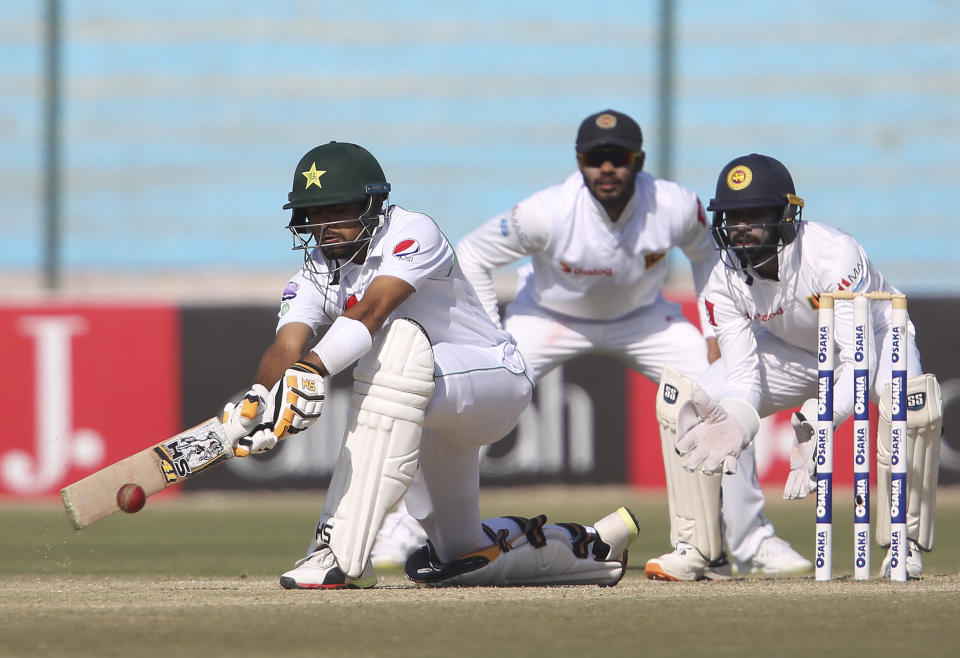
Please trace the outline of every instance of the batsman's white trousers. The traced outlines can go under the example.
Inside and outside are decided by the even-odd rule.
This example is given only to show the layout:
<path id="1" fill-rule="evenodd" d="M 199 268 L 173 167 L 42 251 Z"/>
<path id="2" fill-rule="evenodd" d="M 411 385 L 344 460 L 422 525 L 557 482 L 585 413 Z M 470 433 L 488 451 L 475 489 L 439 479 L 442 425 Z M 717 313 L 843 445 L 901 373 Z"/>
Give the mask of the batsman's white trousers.
<path id="1" fill-rule="evenodd" d="M 553 313 L 522 297 L 507 307 L 505 327 L 514 337 L 536 379 L 571 358 L 589 353 L 597 353 L 614 357 L 657 384 L 667 363 L 695 381 L 708 367 L 706 343 L 700 331 L 685 318 L 679 305 L 660 296 L 656 302 L 617 320 L 584 320 Z M 773 525 L 763 516 L 764 496 L 757 480 L 753 448 L 749 447 L 741 456 L 737 474 L 723 477 L 723 512 L 724 540 L 731 555 L 742 562 L 751 559 L 764 539 L 774 534 Z M 650 438 L 655 440 L 659 448 L 660 438 L 656 436 Z"/>
<path id="2" fill-rule="evenodd" d="M 508 344 L 487 348 L 440 343 L 434 345 L 436 385 L 434 394 L 426 410 L 419 462 L 420 468 L 405 498 L 407 511 L 420 522 L 442 561 L 449 561 L 489 545 L 491 541 L 482 530 L 479 508 L 479 448 L 502 438 L 512 430 L 532 396 L 532 377 L 515 346 Z"/>

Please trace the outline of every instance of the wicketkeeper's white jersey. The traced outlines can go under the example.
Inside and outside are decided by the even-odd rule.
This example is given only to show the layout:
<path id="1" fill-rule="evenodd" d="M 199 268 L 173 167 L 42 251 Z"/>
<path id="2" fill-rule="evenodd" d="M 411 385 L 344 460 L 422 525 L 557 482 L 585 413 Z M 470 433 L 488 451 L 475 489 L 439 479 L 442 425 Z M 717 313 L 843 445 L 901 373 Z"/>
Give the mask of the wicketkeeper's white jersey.
<path id="1" fill-rule="evenodd" d="M 400 278 L 417 290 L 390 315 L 385 324 L 401 316 L 412 319 L 424 327 L 433 345 L 441 342 L 482 347 L 490 347 L 513 342 L 512 337 L 491 322 L 457 263 L 454 250 L 432 219 L 422 214 L 391 205 L 385 224 L 370 243 L 366 259 L 362 265 L 351 263 L 342 268 L 332 285 L 327 263 L 316 248 L 312 256 L 318 274 L 304 266 L 289 282 L 283 292 L 277 329 L 292 321 L 309 325 L 316 332 L 321 327 L 329 325 L 348 308 L 358 302 L 375 277 L 385 275 Z"/>
<path id="2" fill-rule="evenodd" d="M 602 205 L 593 197 L 578 170 L 562 183 L 542 190 L 516 205 L 512 210 L 490 220 L 462 240 L 457 249 L 464 272 L 473 283 L 484 306 L 492 318 L 499 319 L 490 271 L 531 254 L 532 262 L 520 267 L 518 292 L 548 310 L 577 319 L 616 320 L 658 300 L 667 272 L 667 252 L 678 246 L 692 263 L 695 288 L 699 295 L 717 258 L 716 247 L 707 228 L 703 209 L 696 195 L 678 184 L 641 172 L 636 175 L 636 190 L 617 222 L 612 222 Z"/>
<path id="3" fill-rule="evenodd" d="M 805 221 L 800 224 L 798 237 L 779 254 L 779 281 L 747 276 L 718 263 L 713 270 L 705 291 L 705 305 L 708 321 L 716 331 L 727 372 L 727 395 L 740 397 L 758 409 L 765 394 L 757 352 L 757 332 L 766 331 L 783 341 L 810 352 L 810 367 L 816 367 L 819 294 L 846 289 L 855 292 L 883 291 L 897 293 L 870 260 L 860 244 L 848 233 L 827 225 Z M 835 308 L 835 338 L 838 354 L 834 399 L 836 419 L 844 419 L 853 411 L 853 364 L 854 342 L 852 303 L 839 301 Z M 874 342 L 870 346 L 870 368 L 872 377 L 876 378 L 879 349 L 883 344 L 891 323 L 891 305 L 887 303 L 870 303 Z"/>

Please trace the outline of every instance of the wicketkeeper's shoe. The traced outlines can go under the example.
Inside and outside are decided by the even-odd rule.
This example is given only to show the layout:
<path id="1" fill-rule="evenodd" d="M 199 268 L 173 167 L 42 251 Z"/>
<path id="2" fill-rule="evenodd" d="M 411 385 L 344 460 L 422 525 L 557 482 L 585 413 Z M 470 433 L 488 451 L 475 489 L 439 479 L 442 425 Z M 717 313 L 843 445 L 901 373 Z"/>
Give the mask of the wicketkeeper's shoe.
<path id="1" fill-rule="evenodd" d="M 331 550 L 326 545 L 321 545 L 317 550 L 297 562 L 295 568 L 283 574 L 280 579 L 281 586 L 286 589 L 318 589 L 371 588 L 375 586 L 377 581 L 372 564 L 369 559 L 360 578 L 351 578 L 342 572 Z"/>
<path id="2" fill-rule="evenodd" d="M 374 567 L 378 569 L 389 568 L 403 568 L 408 557 L 417 549 L 426 544 L 427 536 L 421 525 L 402 507 L 387 515 L 375 539 L 371 554 L 371 559 Z"/>
<path id="3" fill-rule="evenodd" d="M 908 538 L 906 563 L 908 579 L 921 579 L 923 572 L 923 566 L 922 562 L 921 551 L 916 541 Z M 892 554 L 892 547 L 889 547 L 882 562 L 880 573 L 883 578 L 889 578 L 891 570 L 890 565 Z"/>
<path id="4" fill-rule="evenodd" d="M 693 545 L 680 541 L 674 551 L 652 559 L 646 563 L 645 569 L 646 577 L 653 580 L 676 581 L 699 581 L 703 580 L 720 581 L 732 580 L 732 575 L 731 567 L 724 553 L 719 559 L 710 562 Z"/>
<path id="5" fill-rule="evenodd" d="M 737 561 L 734 567 L 734 571 L 743 574 L 786 575 L 807 573 L 813 569 L 813 564 L 793 549 L 789 543 L 778 537 L 772 535 L 762 541 L 755 555 L 749 560 L 745 562 Z"/>

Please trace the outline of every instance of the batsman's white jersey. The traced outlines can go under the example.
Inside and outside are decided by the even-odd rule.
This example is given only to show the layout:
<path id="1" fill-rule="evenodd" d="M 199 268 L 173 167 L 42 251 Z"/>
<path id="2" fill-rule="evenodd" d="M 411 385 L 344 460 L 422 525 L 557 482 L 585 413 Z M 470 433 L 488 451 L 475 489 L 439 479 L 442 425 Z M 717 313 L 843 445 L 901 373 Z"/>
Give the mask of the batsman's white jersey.
<path id="1" fill-rule="evenodd" d="M 331 278 L 326 261 L 315 251 L 313 261 L 316 273 L 304 266 L 290 281 L 284 292 L 278 327 L 290 322 L 302 322 L 316 329 L 330 324 L 346 310 L 361 299 L 365 290 L 376 276 L 388 275 L 402 279 L 420 293 L 411 295 L 390 315 L 385 324 L 396 318 L 405 317 L 413 319 L 423 326 L 434 343 L 451 343 L 486 348 L 513 344 L 512 336 L 488 321 L 474 291 L 457 264 L 454 250 L 432 219 L 422 214 L 391 206 L 384 226 L 371 241 L 365 261 L 361 266 L 351 262 L 340 270 L 336 285 L 327 285 Z"/>
<path id="2" fill-rule="evenodd" d="M 718 264 L 713 271 L 706 289 L 704 306 L 710 323 L 717 333 L 726 372 L 724 389 L 717 397 L 738 397 L 752 405 L 762 417 L 779 410 L 791 408 L 816 395 L 818 303 L 820 293 L 842 290 L 864 293 L 878 291 L 898 293 L 884 278 L 855 239 L 840 229 L 805 220 L 800 226 L 798 238 L 784 247 L 779 256 L 779 281 L 750 277 Z M 834 389 L 835 418 L 840 422 L 852 413 L 854 340 L 852 303 L 838 302 L 835 309 L 835 337 L 838 356 Z M 891 304 L 871 303 L 872 343 L 870 347 L 870 370 L 874 379 L 874 398 L 889 380 Z M 909 323 L 908 378 L 923 372 L 914 337 L 914 326 Z M 705 376 L 713 383 L 721 376 L 715 372 Z"/>
<path id="3" fill-rule="evenodd" d="M 385 275 L 400 278 L 417 290 L 390 315 L 384 326 L 397 318 L 409 318 L 421 325 L 429 337 L 435 357 L 435 392 L 427 407 L 417 475 L 405 497 L 407 508 L 424 526 L 442 559 L 451 559 L 489 544 L 489 538 L 484 534 L 479 513 L 479 446 L 498 440 L 511 430 L 532 395 L 531 378 L 511 336 L 491 322 L 457 263 L 454 250 L 430 217 L 391 205 L 385 225 L 371 241 L 364 264 L 349 263 L 332 276 L 319 253 L 313 260 L 317 273 L 304 266 L 291 280 L 284 290 L 278 327 L 293 322 L 304 323 L 317 332 L 361 299 L 375 277 Z"/>

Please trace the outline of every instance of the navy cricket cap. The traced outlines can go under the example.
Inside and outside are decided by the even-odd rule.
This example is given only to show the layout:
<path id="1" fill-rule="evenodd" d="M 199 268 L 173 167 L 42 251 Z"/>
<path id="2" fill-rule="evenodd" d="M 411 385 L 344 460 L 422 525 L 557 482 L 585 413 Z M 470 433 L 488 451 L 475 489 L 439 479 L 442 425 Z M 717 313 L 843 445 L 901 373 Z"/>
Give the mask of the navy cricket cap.
<path id="1" fill-rule="evenodd" d="M 581 124 L 576 138 L 576 149 L 577 153 L 583 153 L 599 147 L 608 146 L 617 147 L 632 151 L 639 151 L 642 147 L 643 139 L 640 127 L 634 119 L 627 115 L 611 109 L 607 109 L 587 117 Z"/>

